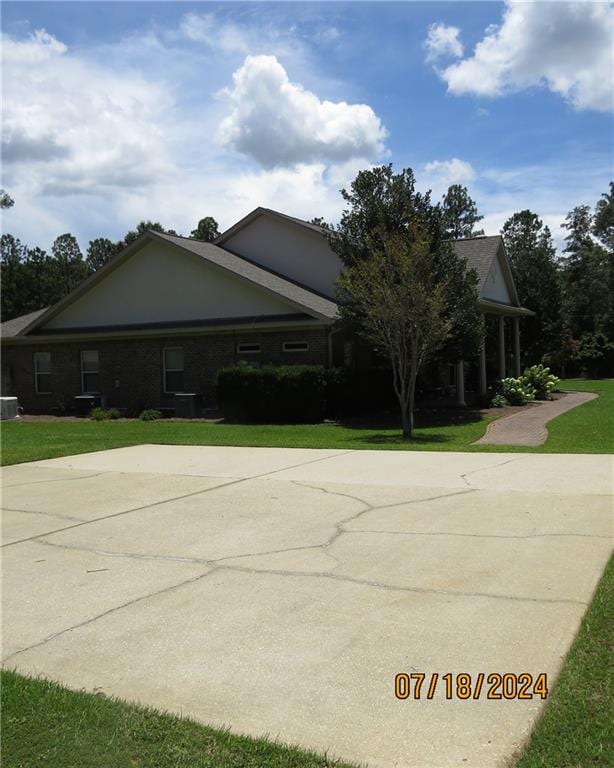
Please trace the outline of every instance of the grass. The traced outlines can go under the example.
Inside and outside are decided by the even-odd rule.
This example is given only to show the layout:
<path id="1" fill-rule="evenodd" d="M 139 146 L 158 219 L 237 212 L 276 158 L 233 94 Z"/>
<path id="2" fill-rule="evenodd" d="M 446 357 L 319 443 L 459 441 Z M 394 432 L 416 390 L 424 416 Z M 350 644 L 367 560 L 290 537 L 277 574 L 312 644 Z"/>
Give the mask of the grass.
<path id="1" fill-rule="evenodd" d="M 40 678 L 29 678 L 7 670 L 2 675 L 2 768 L 173 768 L 313 768 L 351 768 L 348 763 L 342 763 L 321 755 L 262 739 L 252 739 L 202 725 L 189 719 L 161 713 L 153 709 L 134 705 L 101 695 L 72 691 L 53 682 Z"/>
<path id="2" fill-rule="evenodd" d="M 567 380 L 561 385 L 566 389 L 575 389 L 598 392 L 599 398 L 555 419 L 549 426 L 550 437 L 544 446 L 536 448 L 510 448 L 503 446 L 473 446 L 473 442 L 482 436 L 488 423 L 498 415 L 483 417 L 479 411 L 448 411 L 448 423 L 442 423 L 441 414 L 435 419 L 432 412 L 419 417 L 414 439 L 410 442 L 401 442 L 399 428 L 396 424 L 359 422 L 287 425 L 236 424 L 168 421 L 141 422 L 137 420 L 103 421 L 46 421 L 5 423 L 2 428 L 2 461 L 4 465 L 146 443 L 167 444 L 248 446 L 347 449 L 386 449 L 450 451 L 511 451 L 605 453 L 614 451 L 614 379 L 601 381 Z"/>
<path id="3" fill-rule="evenodd" d="M 610 768 L 614 763 L 614 688 L 611 662 L 614 657 L 614 557 L 608 565 L 548 702 L 547 706 L 517 764 L 517 768 Z"/>

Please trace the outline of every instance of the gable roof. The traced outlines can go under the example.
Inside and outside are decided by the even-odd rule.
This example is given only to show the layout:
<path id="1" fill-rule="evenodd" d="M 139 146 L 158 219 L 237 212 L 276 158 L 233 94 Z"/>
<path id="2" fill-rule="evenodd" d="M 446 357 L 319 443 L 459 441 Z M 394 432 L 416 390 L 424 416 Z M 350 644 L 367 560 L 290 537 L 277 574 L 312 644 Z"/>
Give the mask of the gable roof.
<path id="1" fill-rule="evenodd" d="M 506 284 L 513 302 L 513 306 L 520 307 L 520 305 L 511 269 L 505 250 L 503 238 L 499 235 L 493 236 L 478 236 L 453 241 L 453 248 L 457 256 L 464 258 L 470 267 L 476 270 L 479 281 L 478 285 L 480 296 L 493 264 L 499 256 Z"/>
<path id="2" fill-rule="evenodd" d="M 10 321 L 13 325 L 8 326 L 6 335 L 16 336 L 31 333 L 39 328 L 91 289 L 147 243 L 157 240 L 167 242 L 173 246 L 197 256 L 207 262 L 213 264 L 238 277 L 285 299 L 299 310 L 305 312 L 319 320 L 332 321 L 336 319 L 338 310 L 336 303 L 263 268 L 212 243 L 148 230 L 139 238 L 110 260 L 69 294 L 51 307 Z"/>
<path id="3" fill-rule="evenodd" d="M 300 226 L 320 235 L 324 233 L 324 228 L 320 226 L 295 217 L 290 216 L 268 208 L 262 207 L 258 207 L 245 216 L 216 238 L 214 242 L 217 245 L 221 245 L 261 215 L 292 223 Z"/>
<path id="4" fill-rule="evenodd" d="M 513 277 L 504 247 L 503 238 L 499 235 L 493 236 L 479 236 L 452 241 L 454 250 L 457 255 L 465 259 L 470 267 L 476 270 L 479 281 L 478 287 L 480 296 L 494 262 L 500 254 L 505 281 L 515 306 L 520 307 Z M 323 227 L 289 215 L 264 207 L 258 207 L 252 211 L 219 236 L 214 242 L 219 245 L 225 242 L 260 216 L 265 216 L 294 224 L 302 227 L 320 235 L 324 235 L 326 231 Z"/>

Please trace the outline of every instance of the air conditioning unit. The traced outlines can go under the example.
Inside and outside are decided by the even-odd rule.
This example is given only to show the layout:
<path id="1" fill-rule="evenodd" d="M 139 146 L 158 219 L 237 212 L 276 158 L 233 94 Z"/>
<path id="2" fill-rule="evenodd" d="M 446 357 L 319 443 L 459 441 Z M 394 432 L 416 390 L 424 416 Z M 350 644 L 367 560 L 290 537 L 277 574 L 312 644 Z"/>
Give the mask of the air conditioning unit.
<path id="1" fill-rule="evenodd" d="M 0 420 L 9 420 L 18 418 L 18 401 L 17 397 L 4 396 L 0 398 Z"/>

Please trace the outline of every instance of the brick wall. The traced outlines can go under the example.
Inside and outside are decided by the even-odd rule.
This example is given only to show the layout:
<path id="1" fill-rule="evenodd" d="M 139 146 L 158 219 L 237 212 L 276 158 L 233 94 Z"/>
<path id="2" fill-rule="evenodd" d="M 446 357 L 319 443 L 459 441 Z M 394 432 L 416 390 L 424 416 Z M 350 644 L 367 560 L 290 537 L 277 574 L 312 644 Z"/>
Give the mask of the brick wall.
<path id="1" fill-rule="evenodd" d="M 202 394 L 205 407 L 215 405 L 215 380 L 218 369 L 243 359 L 259 363 L 319 364 L 326 365 L 328 361 L 328 331 L 324 329 L 282 331 L 251 331 L 192 336 L 176 336 L 152 338 L 30 344 L 19 346 L 5 345 L 2 351 L 3 394 L 15 394 L 26 413 L 54 413 L 73 409 L 75 395 L 81 394 L 80 354 L 82 350 L 99 350 L 100 391 L 106 397 L 107 405 L 137 412 L 147 407 L 173 407 L 174 397 L 163 392 L 162 350 L 166 347 L 182 347 L 184 352 L 184 391 Z M 34 378 L 34 352 L 51 351 L 51 394 L 36 394 Z M 310 351 L 291 353 L 282 351 L 283 341 L 308 341 Z M 236 354 L 238 343 L 260 343 L 262 353 L 245 355 Z"/>

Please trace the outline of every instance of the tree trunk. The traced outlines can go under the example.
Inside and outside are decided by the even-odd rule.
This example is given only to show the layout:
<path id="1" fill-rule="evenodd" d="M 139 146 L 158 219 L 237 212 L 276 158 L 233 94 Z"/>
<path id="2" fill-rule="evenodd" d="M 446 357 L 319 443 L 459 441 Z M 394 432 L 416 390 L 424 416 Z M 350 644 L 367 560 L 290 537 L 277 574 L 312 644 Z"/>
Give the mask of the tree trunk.
<path id="1" fill-rule="evenodd" d="M 401 401 L 400 404 L 401 408 L 402 430 L 402 440 L 407 441 L 411 440 L 413 427 L 413 415 L 407 401 Z"/>

